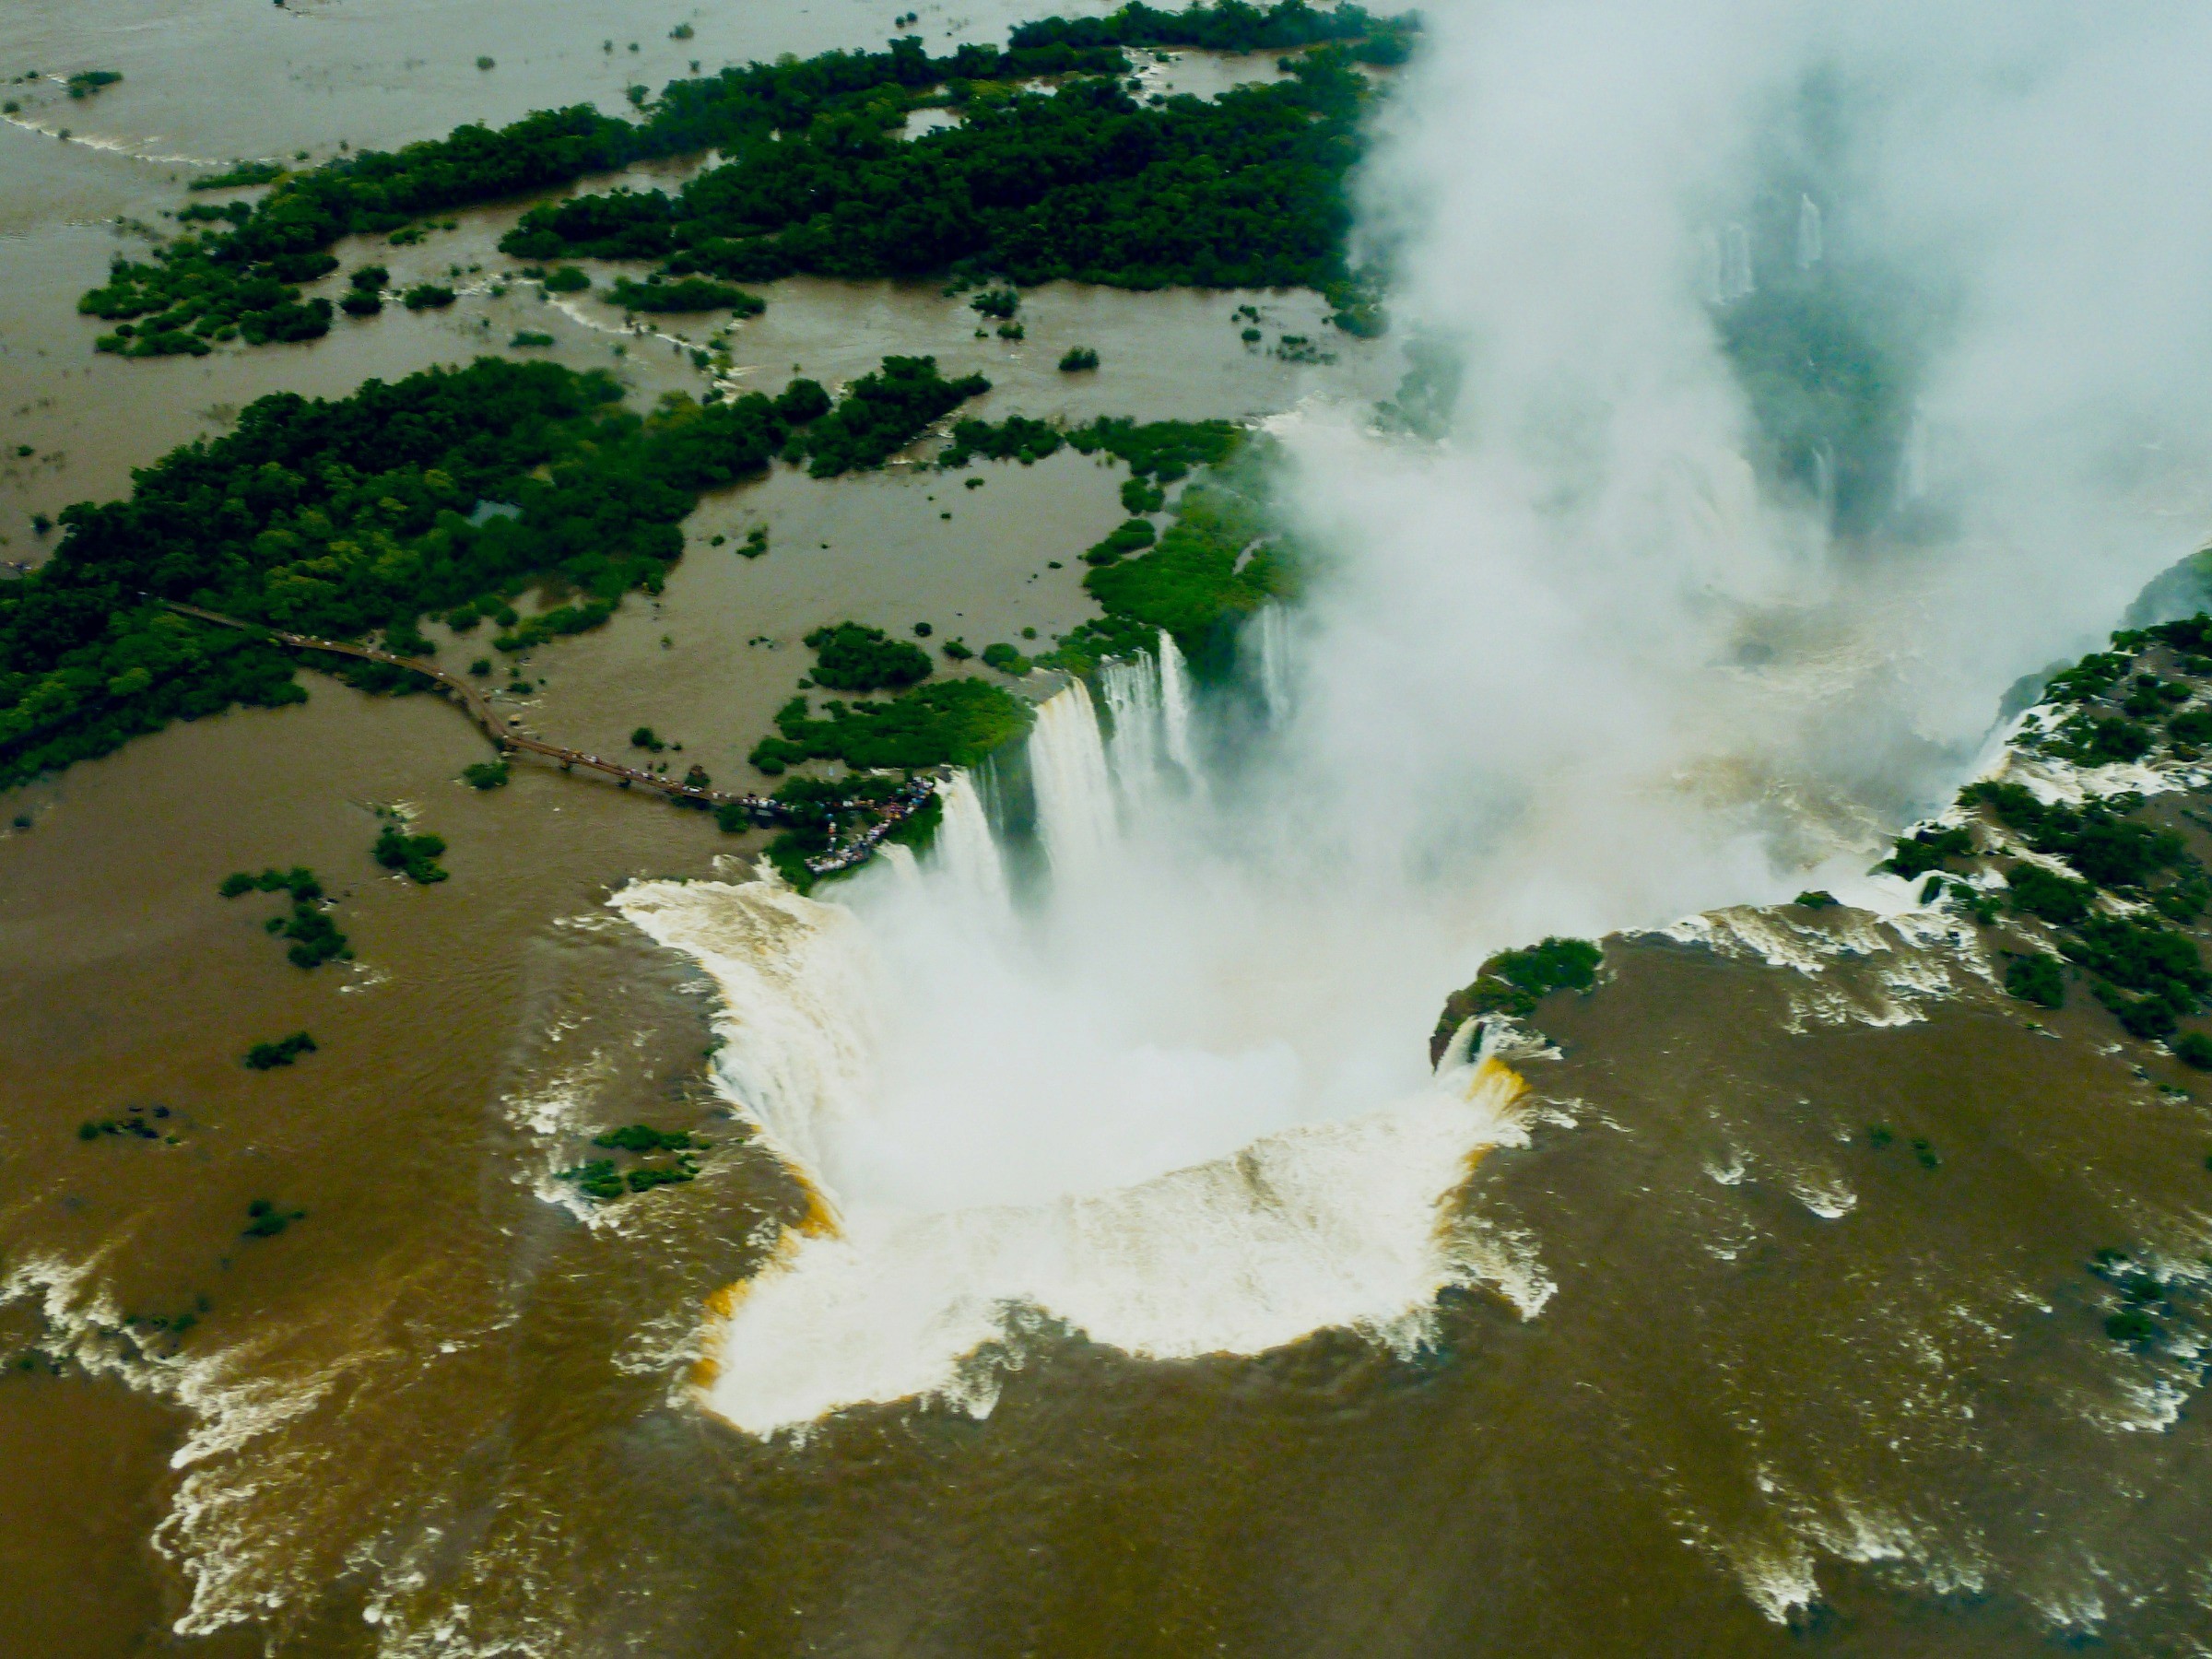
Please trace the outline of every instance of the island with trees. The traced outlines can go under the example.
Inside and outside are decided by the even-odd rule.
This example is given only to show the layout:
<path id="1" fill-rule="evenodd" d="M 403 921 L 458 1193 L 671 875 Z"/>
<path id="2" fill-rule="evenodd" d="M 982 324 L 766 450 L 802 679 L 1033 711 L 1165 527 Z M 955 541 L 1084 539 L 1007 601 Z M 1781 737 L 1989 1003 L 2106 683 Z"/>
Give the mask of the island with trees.
<path id="1" fill-rule="evenodd" d="M 301 292 L 337 267 L 328 249 L 349 234 L 414 241 L 427 215 L 548 192 L 641 161 L 715 151 L 723 159 L 677 193 L 614 191 L 534 207 L 501 245 L 522 259 L 654 258 L 664 269 L 614 291 L 632 310 L 758 309 L 758 298 L 732 285 L 801 272 L 840 276 L 996 272 L 1024 285 L 1063 276 L 1127 287 L 1306 285 L 1333 293 L 1341 324 L 1364 333 L 1378 324 L 1372 302 L 1347 262 L 1345 179 L 1361 152 L 1360 112 L 1371 96 L 1353 62 L 1399 62 L 1418 26 L 1415 18 L 1375 18 L 1355 5 L 1319 11 L 1295 0 L 1263 8 L 1228 0 L 1175 14 L 1133 5 L 1105 19 L 1049 19 L 1019 29 L 1006 50 L 970 43 L 935 59 L 912 34 L 876 53 L 840 51 L 671 81 L 657 97 L 631 88 L 638 120 L 614 118 L 586 105 L 534 112 L 500 129 L 476 124 L 394 152 L 362 150 L 299 171 L 249 161 L 194 183 L 196 190 L 263 188 L 261 198 L 196 203 L 176 214 L 185 231 L 138 259 L 120 257 L 78 309 L 114 324 L 99 347 L 130 358 L 204 354 L 226 340 L 259 345 L 314 339 L 332 327 L 333 301 Z M 1236 88 L 1211 101 L 1185 96 L 1141 104 L 1128 90 L 1129 47 L 1295 51 L 1288 81 Z M 929 104 L 954 108 L 959 124 L 904 138 L 907 115 Z"/>

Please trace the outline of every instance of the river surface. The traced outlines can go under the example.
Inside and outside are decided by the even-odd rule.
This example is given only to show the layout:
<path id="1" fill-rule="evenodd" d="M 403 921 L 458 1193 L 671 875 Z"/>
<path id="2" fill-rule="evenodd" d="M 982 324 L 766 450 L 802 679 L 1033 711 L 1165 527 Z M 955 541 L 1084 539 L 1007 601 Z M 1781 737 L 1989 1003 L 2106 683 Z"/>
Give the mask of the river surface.
<path id="1" fill-rule="evenodd" d="M 1604 989 L 1547 1013 L 1557 1053 L 1512 1058 L 1528 1091 L 1446 1159 L 1434 1217 L 1468 1267 L 1406 1321 L 1159 1359 L 1018 1308 L 987 1398 L 867 1399 L 797 1431 L 751 1432 L 692 1387 L 783 1248 L 819 1232 L 826 1186 L 732 1102 L 730 986 L 703 957 L 632 925 L 641 882 L 740 892 L 759 843 L 655 801 L 525 764 L 488 794 L 456 781 L 486 746 L 457 711 L 430 698 L 371 698 L 307 673 L 308 704 L 183 724 L 0 802 L 31 822 L 0 844 L 0 1626 L 25 1654 L 2013 1654 L 2097 1634 L 2124 1653 L 2206 1652 L 2205 1441 L 2189 1372 L 2106 1343 L 2086 1262 L 2096 1248 L 2202 1250 L 2212 1130 L 2195 1077 L 2120 1048 L 2086 1006 L 2033 1029 L 1958 942 L 1883 933 L 1858 912 L 1610 941 Z M 0 139 L 0 558 L 42 557 L 30 515 L 126 490 L 130 473 L 276 388 L 331 395 L 547 331 L 558 361 L 616 371 L 637 401 L 707 386 L 684 341 L 636 335 L 594 304 L 488 292 L 514 206 L 465 213 L 417 247 L 341 246 L 406 282 L 460 271 L 469 292 L 446 314 L 386 313 L 311 345 L 132 364 L 96 355 L 74 299 L 208 163 L 401 142 L 648 83 L 732 60 L 880 41 L 891 9 L 843 1 L 707 7 L 355 0 L 19 4 L 0 19 L 4 74 L 121 68 L 124 82 L 78 104 L 48 81 Z M 1078 552 L 1120 520 L 1119 472 L 1066 452 L 1042 464 L 811 481 L 788 470 L 703 502 L 665 593 L 531 659 L 510 710 L 547 740 L 614 754 L 646 723 L 728 787 L 760 786 L 743 759 L 804 669 L 803 633 L 842 617 L 984 644 L 1085 619 Z M 766 284 L 769 311 L 731 335 L 739 380 L 848 379 L 896 350 L 993 378 L 981 414 L 1247 418 L 1388 394 L 1402 368 L 1395 344 L 1334 338 L 1335 364 L 1300 366 L 1244 347 L 1232 312 L 1250 302 L 1276 331 L 1330 338 L 1314 295 L 1041 289 L 1024 299 L 1025 341 L 975 338 L 972 312 L 932 287 Z M 700 1180 L 593 1210 L 558 1178 L 606 1126 L 641 1122 L 711 1140 Z M 262 930 L 274 900 L 216 896 L 228 872 L 299 864 L 322 875 L 357 958 L 302 975 Z M 1261 936 L 1230 1002 L 1254 1022 L 1380 992 L 1270 974 Z M 418 888 L 371 862 L 382 808 L 445 837 L 450 882 Z M 1025 9 L 994 3 L 921 11 L 930 41 L 993 36 Z M 1440 980 L 1380 1041 L 1416 1086 Z M 1153 78 L 1206 92 L 1274 69 L 1184 54 Z M 245 1072 L 248 1045 L 306 1028 L 321 1050 L 288 1070 Z M 77 1125 L 136 1110 L 156 1135 L 79 1139 Z M 257 1200 L 306 1214 L 275 1239 L 243 1235 Z M 1055 371 L 1072 344 L 1100 350 L 1097 376 Z M 1162 1300 L 1181 1250 L 1152 1241 Z"/>

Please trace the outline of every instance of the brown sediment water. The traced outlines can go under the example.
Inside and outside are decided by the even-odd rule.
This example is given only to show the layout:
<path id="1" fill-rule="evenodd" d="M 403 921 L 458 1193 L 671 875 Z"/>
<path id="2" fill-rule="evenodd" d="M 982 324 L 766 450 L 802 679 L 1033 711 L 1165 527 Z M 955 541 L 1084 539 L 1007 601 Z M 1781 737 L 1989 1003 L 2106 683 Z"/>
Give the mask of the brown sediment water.
<path id="1" fill-rule="evenodd" d="M 699 1410 L 723 1334 L 779 1248 L 829 1230 L 823 1194 L 757 1143 L 710 1073 L 715 988 L 607 910 L 630 879 L 741 880 L 759 842 L 665 805 L 536 770 L 482 794 L 457 781 L 489 747 L 458 712 L 427 697 L 371 698 L 309 672 L 310 702 L 182 724 L 6 798 L 33 828 L 0 837 L 0 1351 L 32 1363 L 0 1374 L 0 1628 L 23 1653 L 877 1654 L 2013 1654 L 2095 1632 L 2114 1652 L 2176 1653 L 2207 1638 L 2200 1492 L 2208 1448 L 2187 1365 L 2109 1341 L 2094 1251 L 2147 1252 L 2195 1272 L 2212 1197 L 2203 1078 L 2114 1040 L 2094 1006 L 2030 1018 L 1948 946 L 1869 947 L 1851 915 L 1799 916 L 1805 966 L 1655 937 L 1612 940 L 1597 994 L 1545 1005 L 1557 1055 L 1515 1059 L 1530 1144 L 1469 1151 L 1438 1230 L 1550 1286 L 1535 1316 L 1477 1276 L 1446 1289 L 1425 1343 L 1405 1352 L 1335 1329 L 1259 1354 L 1140 1360 L 1044 1317 L 1016 1324 L 991 1415 L 909 1401 L 853 1407 L 793 1436 L 742 1435 Z M 0 477 L 8 559 L 37 551 L 28 515 L 126 488 L 129 472 L 276 388 L 333 394 L 546 329 L 559 361 L 617 370 L 639 401 L 706 383 L 681 351 L 524 288 L 339 330 L 314 346 L 131 365 L 95 356 L 73 300 L 122 242 L 98 221 L 177 205 L 183 166 L 134 155 L 232 156 L 393 142 L 679 73 L 679 62 L 872 42 L 888 19 L 853 5 L 700 15 L 689 43 L 621 8 L 296 2 L 284 7 L 20 6 L 0 23 L 0 50 L 23 68 L 123 67 L 125 83 L 58 116 L 133 155 L 0 126 Z M 1083 619 L 1077 552 L 1119 520 L 1118 473 L 1066 452 L 1045 463 L 815 482 L 786 470 L 702 502 L 665 592 L 529 659 L 533 693 L 494 704 L 562 741 L 616 755 L 649 723 L 728 788 L 801 670 L 805 630 L 841 617 L 981 645 Z M 792 280 L 731 341 L 746 383 L 852 377 L 894 349 L 992 375 L 985 413 L 1241 416 L 1390 389 L 1395 347 L 1344 342 L 1328 370 L 1247 352 L 1229 312 L 1249 300 L 1288 331 L 1319 334 L 1312 295 L 1135 295 L 1057 286 L 1025 300 L 1026 342 L 973 339 L 973 313 L 935 288 Z M 559 1179 L 607 1127 L 636 1122 L 711 1139 L 699 1181 L 593 1209 Z M 314 867 L 358 955 L 305 974 L 262 929 L 275 900 L 216 896 L 231 869 Z M 343 247 L 411 279 L 495 258 L 509 206 L 414 248 Z M 372 863 L 381 806 L 445 837 L 451 882 L 418 888 Z M 246 1047 L 301 1029 L 321 1046 L 290 1069 L 245 1071 Z M 244 1234 L 259 1199 L 307 1214 L 274 1239 Z M 135 1115 L 156 1135 L 78 1138 L 79 1124 Z M 1067 344 L 1100 347 L 1098 376 L 1057 374 Z M 765 559 L 733 552 L 753 525 L 771 532 Z M 449 666 L 477 648 L 432 627 Z"/>

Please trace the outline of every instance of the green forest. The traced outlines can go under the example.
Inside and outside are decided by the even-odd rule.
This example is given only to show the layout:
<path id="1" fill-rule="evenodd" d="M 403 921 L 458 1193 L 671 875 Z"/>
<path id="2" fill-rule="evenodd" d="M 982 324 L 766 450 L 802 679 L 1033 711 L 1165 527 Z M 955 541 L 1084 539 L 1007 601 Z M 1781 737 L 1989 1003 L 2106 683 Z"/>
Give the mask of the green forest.
<path id="1" fill-rule="evenodd" d="M 1416 23 L 1372 19 L 1354 6 L 1321 14 L 1297 0 L 1265 8 L 1230 2 L 1175 14 L 1133 6 L 1107 19 L 1026 25 L 1007 50 L 967 44 L 934 60 L 912 35 L 877 53 L 838 51 L 673 81 L 656 97 L 630 88 L 641 120 L 618 120 L 585 105 L 535 112 L 500 129 L 475 124 L 394 152 L 359 151 L 295 173 L 255 162 L 194 184 L 199 191 L 267 185 L 260 201 L 197 202 L 176 216 L 190 229 L 138 260 L 120 257 L 78 309 L 117 324 L 100 347 L 130 357 L 203 355 L 221 340 L 262 344 L 314 339 L 332 326 L 332 302 L 300 291 L 336 268 L 327 250 L 343 236 L 400 233 L 424 216 L 552 189 L 641 160 L 718 149 L 728 159 L 670 199 L 658 192 L 593 196 L 531 212 L 506 245 L 525 259 L 576 255 L 666 258 L 665 277 L 764 278 L 797 271 L 865 276 L 986 265 L 1025 283 L 1068 276 L 1127 286 L 1341 283 L 1345 173 L 1358 155 L 1362 84 L 1347 60 L 1397 61 Z M 1300 60 L 1292 82 L 1142 107 L 1122 88 L 1128 45 L 1197 45 L 1277 51 L 1347 41 Z M 622 290 L 641 309 L 758 305 L 741 290 L 664 282 Z M 899 133 L 911 108 L 951 100 L 966 122 L 908 142 Z M 1056 98 L 1019 90 L 1023 81 L 1074 76 Z"/>
<path id="2" fill-rule="evenodd" d="M 892 359 L 834 404 L 817 382 L 798 379 L 774 398 L 760 394 L 701 404 L 674 394 L 645 416 L 626 408 L 610 376 L 496 359 L 366 384 L 343 400 L 276 394 L 251 404 L 227 436 L 183 446 L 137 474 L 128 500 L 66 508 L 64 537 L 52 560 L 22 581 L 0 585 L 0 786 L 112 749 L 133 735 L 239 703 L 269 706 L 300 700 L 289 654 L 265 639 L 190 620 L 158 603 L 173 600 L 292 632 L 350 640 L 380 629 L 400 650 L 420 653 L 419 619 L 435 613 L 464 631 L 490 618 L 499 649 L 512 652 L 603 623 L 633 587 L 655 591 L 685 544 L 679 525 L 702 491 L 762 473 L 779 454 L 842 469 L 875 465 L 964 397 L 988 388 L 979 376 L 947 383 L 924 359 Z M 561 602 L 526 618 L 512 604 L 534 583 Z"/>
<path id="3" fill-rule="evenodd" d="M 1340 56 L 1324 53 L 1299 59 L 1284 83 L 1234 88 L 1210 102 L 1183 95 L 1150 107 L 1109 76 L 1067 81 L 1054 95 L 974 85 L 957 89 L 963 123 L 905 140 L 903 100 L 883 98 L 746 148 L 675 193 L 618 191 L 532 209 L 500 245 L 517 258 L 658 258 L 671 275 L 701 272 L 747 281 L 801 273 L 848 277 L 995 272 L 1023 285 L 1066 278 L 1130 288 L 1335 286 L 1346 277 L 1344 245 L 1350 217 L 1343 182 L 1357 157 L 1364 83 Z"/>

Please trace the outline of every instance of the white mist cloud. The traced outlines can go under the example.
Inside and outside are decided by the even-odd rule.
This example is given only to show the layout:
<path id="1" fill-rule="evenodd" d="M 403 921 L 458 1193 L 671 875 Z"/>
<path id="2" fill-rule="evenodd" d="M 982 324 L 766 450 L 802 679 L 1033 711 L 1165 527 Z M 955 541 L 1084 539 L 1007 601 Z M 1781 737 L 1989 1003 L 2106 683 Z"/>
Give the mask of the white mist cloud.
<path id="1" fill-rule="evenodd" d="M 1335 560 L 1306 620 L 1306 707 L 1287 787 L 1356 775 L 1365 812 L 1335 826 L 1343 848 L 1393 839 L 1414 864 L 1456 861 L 1493 919 L 1595 925 L 1787 888 L 1793 862 L 1949 787 L 2012 677 L 2093 643 L 2141 582 L 2205 537 L 2212 274 L 2211 117 L 2200 88 L 2212 20 L 2183 6 L 1947 8 L 1713 3 L 1661 7 L 1590 3 L 1432 7 L 1427 53 L 1406 76 L 1367 185 L 1369 239 L 1395 260 L 1399 323 L 1464 353 L 1466 384 L 1449 438 L 1428 450 L 1365 434 L 1354 410 L 1290 428 L 1303 519 Z M 1830 87 L 1841 143 L 1825 178 L 1828 257 L 1900 272 L 1909 294 L 1898 331 L 1930 344 L 1918 370 L 1932 495 L 1911 535 L 1889 524 L 1834 546 L 1810 503 L 1753 486 L 1754 421 L 1706 303 L 1712 244 L 1755 211 L 1761 177 L 1798 159 L 1792 106 L 1814 78 Z"/>

